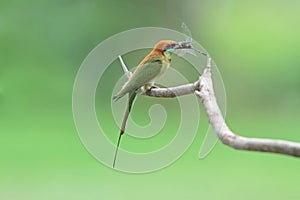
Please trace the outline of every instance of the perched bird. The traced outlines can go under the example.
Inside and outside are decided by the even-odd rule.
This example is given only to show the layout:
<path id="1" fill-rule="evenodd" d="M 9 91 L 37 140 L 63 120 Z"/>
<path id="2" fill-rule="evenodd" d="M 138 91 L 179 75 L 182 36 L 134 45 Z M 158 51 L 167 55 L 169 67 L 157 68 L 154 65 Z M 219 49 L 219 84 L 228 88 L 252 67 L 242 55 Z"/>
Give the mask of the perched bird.
<path id="1" fill-rule="evenodd" d="M 177 42 L 170 40 L 162 40 L 155 45 L 153 49 L 141 62 L 136 68 L 132 75 L 122 88 L 117 94 L 117 95 L 113 97 L 113 100 L 117 100 L 126 94 L 137 90 L 143 86 L 145 90 L 149 90 L 154 83 L 154 79 L 166 71 L 170 65 L 172 54 L 175 50 Z"/>
<path id="2" fill-rule="evenodd" d="M 120 132 L 118 140 L 115 154 L 113 164 L 114 168 L 121 137 L 124 133 L 126 124 L 130 111 L 138 90 L 142 87 L 146 90 L 151 90 L 152 87 L 154 87 L 154 79 L 166 72 L 169 67 L 171 62 L 172 56 L 176 49 L 193 49 L 190 42 L 177 42 L 170 40 L 162 40 L 157 43 L 154 47 L 152 51 L 144 58 L 136 68 L 133 73 L 129 79 L 122 88 L 113 98 L 115 101 L 122 97 L 128 93 L 128 101 L 127 108 L 125 112 Z"/>

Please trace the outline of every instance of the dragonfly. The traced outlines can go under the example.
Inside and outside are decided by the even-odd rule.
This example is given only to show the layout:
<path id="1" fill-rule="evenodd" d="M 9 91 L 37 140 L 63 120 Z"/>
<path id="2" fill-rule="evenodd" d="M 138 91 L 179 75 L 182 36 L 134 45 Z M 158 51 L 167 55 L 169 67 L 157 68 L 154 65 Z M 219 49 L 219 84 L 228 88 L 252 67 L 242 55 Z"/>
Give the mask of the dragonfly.
<path id="1" fill-rule="evenodd" d="M 179 47 L 176 49 L 179 49 L 178 55 L 181 56 L 182 56 L 186 53 L 189 53 L 196 56 L 194 52 L 195 51 L 205 56 L 207 56 L 207 53 L 200 51 L 196 49 L 192 46 L 192 37 L 190 29 L 187 26 L 183 21 L 181 27 L 186 35 L 187 36 L 185 41 L 178 42 Z"/>

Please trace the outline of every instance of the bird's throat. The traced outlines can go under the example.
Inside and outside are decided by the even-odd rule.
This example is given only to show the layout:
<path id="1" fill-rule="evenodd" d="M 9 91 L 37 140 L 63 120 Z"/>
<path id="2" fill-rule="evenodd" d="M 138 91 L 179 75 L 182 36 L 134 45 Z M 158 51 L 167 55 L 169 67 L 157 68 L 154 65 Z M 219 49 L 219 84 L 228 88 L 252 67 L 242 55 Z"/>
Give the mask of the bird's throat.
<path id="1" fill-rule="evenodd" d="M 168 52 L 164 54 L 164 61 L 170 65 L 172 58 L 172 53 L 171 53 Z"/>
<path id="2" fill-rule="evenodd" d="M 160 74 L 160 75 L 164 74 L 169 67 L 171 62 L 172 56 L 171 54 L 165 54 L 164 57 L 162 64 L 162 68 Z"/>

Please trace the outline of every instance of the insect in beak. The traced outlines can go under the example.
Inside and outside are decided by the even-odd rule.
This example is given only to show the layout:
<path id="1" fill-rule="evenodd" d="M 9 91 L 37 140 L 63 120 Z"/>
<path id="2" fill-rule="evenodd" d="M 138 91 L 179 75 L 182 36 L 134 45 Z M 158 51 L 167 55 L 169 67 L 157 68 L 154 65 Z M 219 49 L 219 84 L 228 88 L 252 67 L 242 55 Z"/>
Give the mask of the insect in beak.
<path id="1" fill-rule="evenodd" d="M 175 44 L 174 49 L 191 49 L 205 56 L 207 56 L 207 53 L 199 51 L 200 50 L 195 49 L 192 45 L 190 41 L 181 41 L 183 42 L 179 42 Z"/>

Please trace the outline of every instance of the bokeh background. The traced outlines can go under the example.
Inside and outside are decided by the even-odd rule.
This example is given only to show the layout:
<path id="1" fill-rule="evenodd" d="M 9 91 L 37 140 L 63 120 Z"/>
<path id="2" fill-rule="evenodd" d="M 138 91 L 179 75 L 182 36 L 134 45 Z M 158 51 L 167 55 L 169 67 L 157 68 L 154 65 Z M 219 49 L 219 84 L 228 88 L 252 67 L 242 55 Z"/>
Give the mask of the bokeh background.
<path id="1" fill-rule="evenodd" d="M 292 0 L 282 1 L 240 1 L 234 0 L 198 1 L 194 0 L 138 1 L 55 0 L 51 1 L 40 0 L 16 1 L 0 0 L 0 116 L 0 199 L 6 200 L 25 199 L 199 199 L 299 199 L 300 167 L 300 160 L 292 157 L 263 153 L 236 151 L 218 143 L 209 156 L 202 160 L 198 159 L 199 148 L 203 140 L 207 121 L 203 116 L 196 139 L 188 150 L 180 159 L 170 166 L 157 172 L 139 175 L 128 174 L 116 171 L 102 165 L 89 154 L 80 141 L 72 117 L 72 93 L 74 80 L 81 63 L 90 51 L 99 43 L 112 35 L 132 28 L 150 26 L 164 27 L 180 31 L 180 23 L 185 22 L 191 30 L 194 38 L 204 46 L 217 64 L 222 75 L 227 93 L 227 111 L 226 120 L 232 129 L 242 135 L 252 137 L 280 138 L 300 142 L 300 56 L 300 2 Z M 99 83 L 99 88 L 113 80 L 117 80 L 122 74 L 121 68 L 116 67 L 109 70 Z M 151 145 L 144 145 L 127 137 L 122 144 L 123 148 L 145 151 L 152 149 Z M 149 121 L 146 109 L 139 111 L 143 106 L 139 99 L 133 115 L 142 124 Z M 145 50 L 128 54 L 126 60 L 132 67 L 149 51 Z M 101 93 L 97 93 L 97 108 L 109 108 L 110 101 L 101 102 Z M 107 119 L 100 119 L 113 133 L 117 132 L 117 125 Z M 174 106 L 172 117 L 168 120 L 175 125 L 178 120 L 177 110 Z M 165 132 L 161 132 L 165 140 L 172 138 Z M 191 72 L 190 81 L 195 80 L 195 75 Z M 115 135 L 109 137 L 114 143 Z M 168 125 L 168 132 L 173 127 Z"/>

